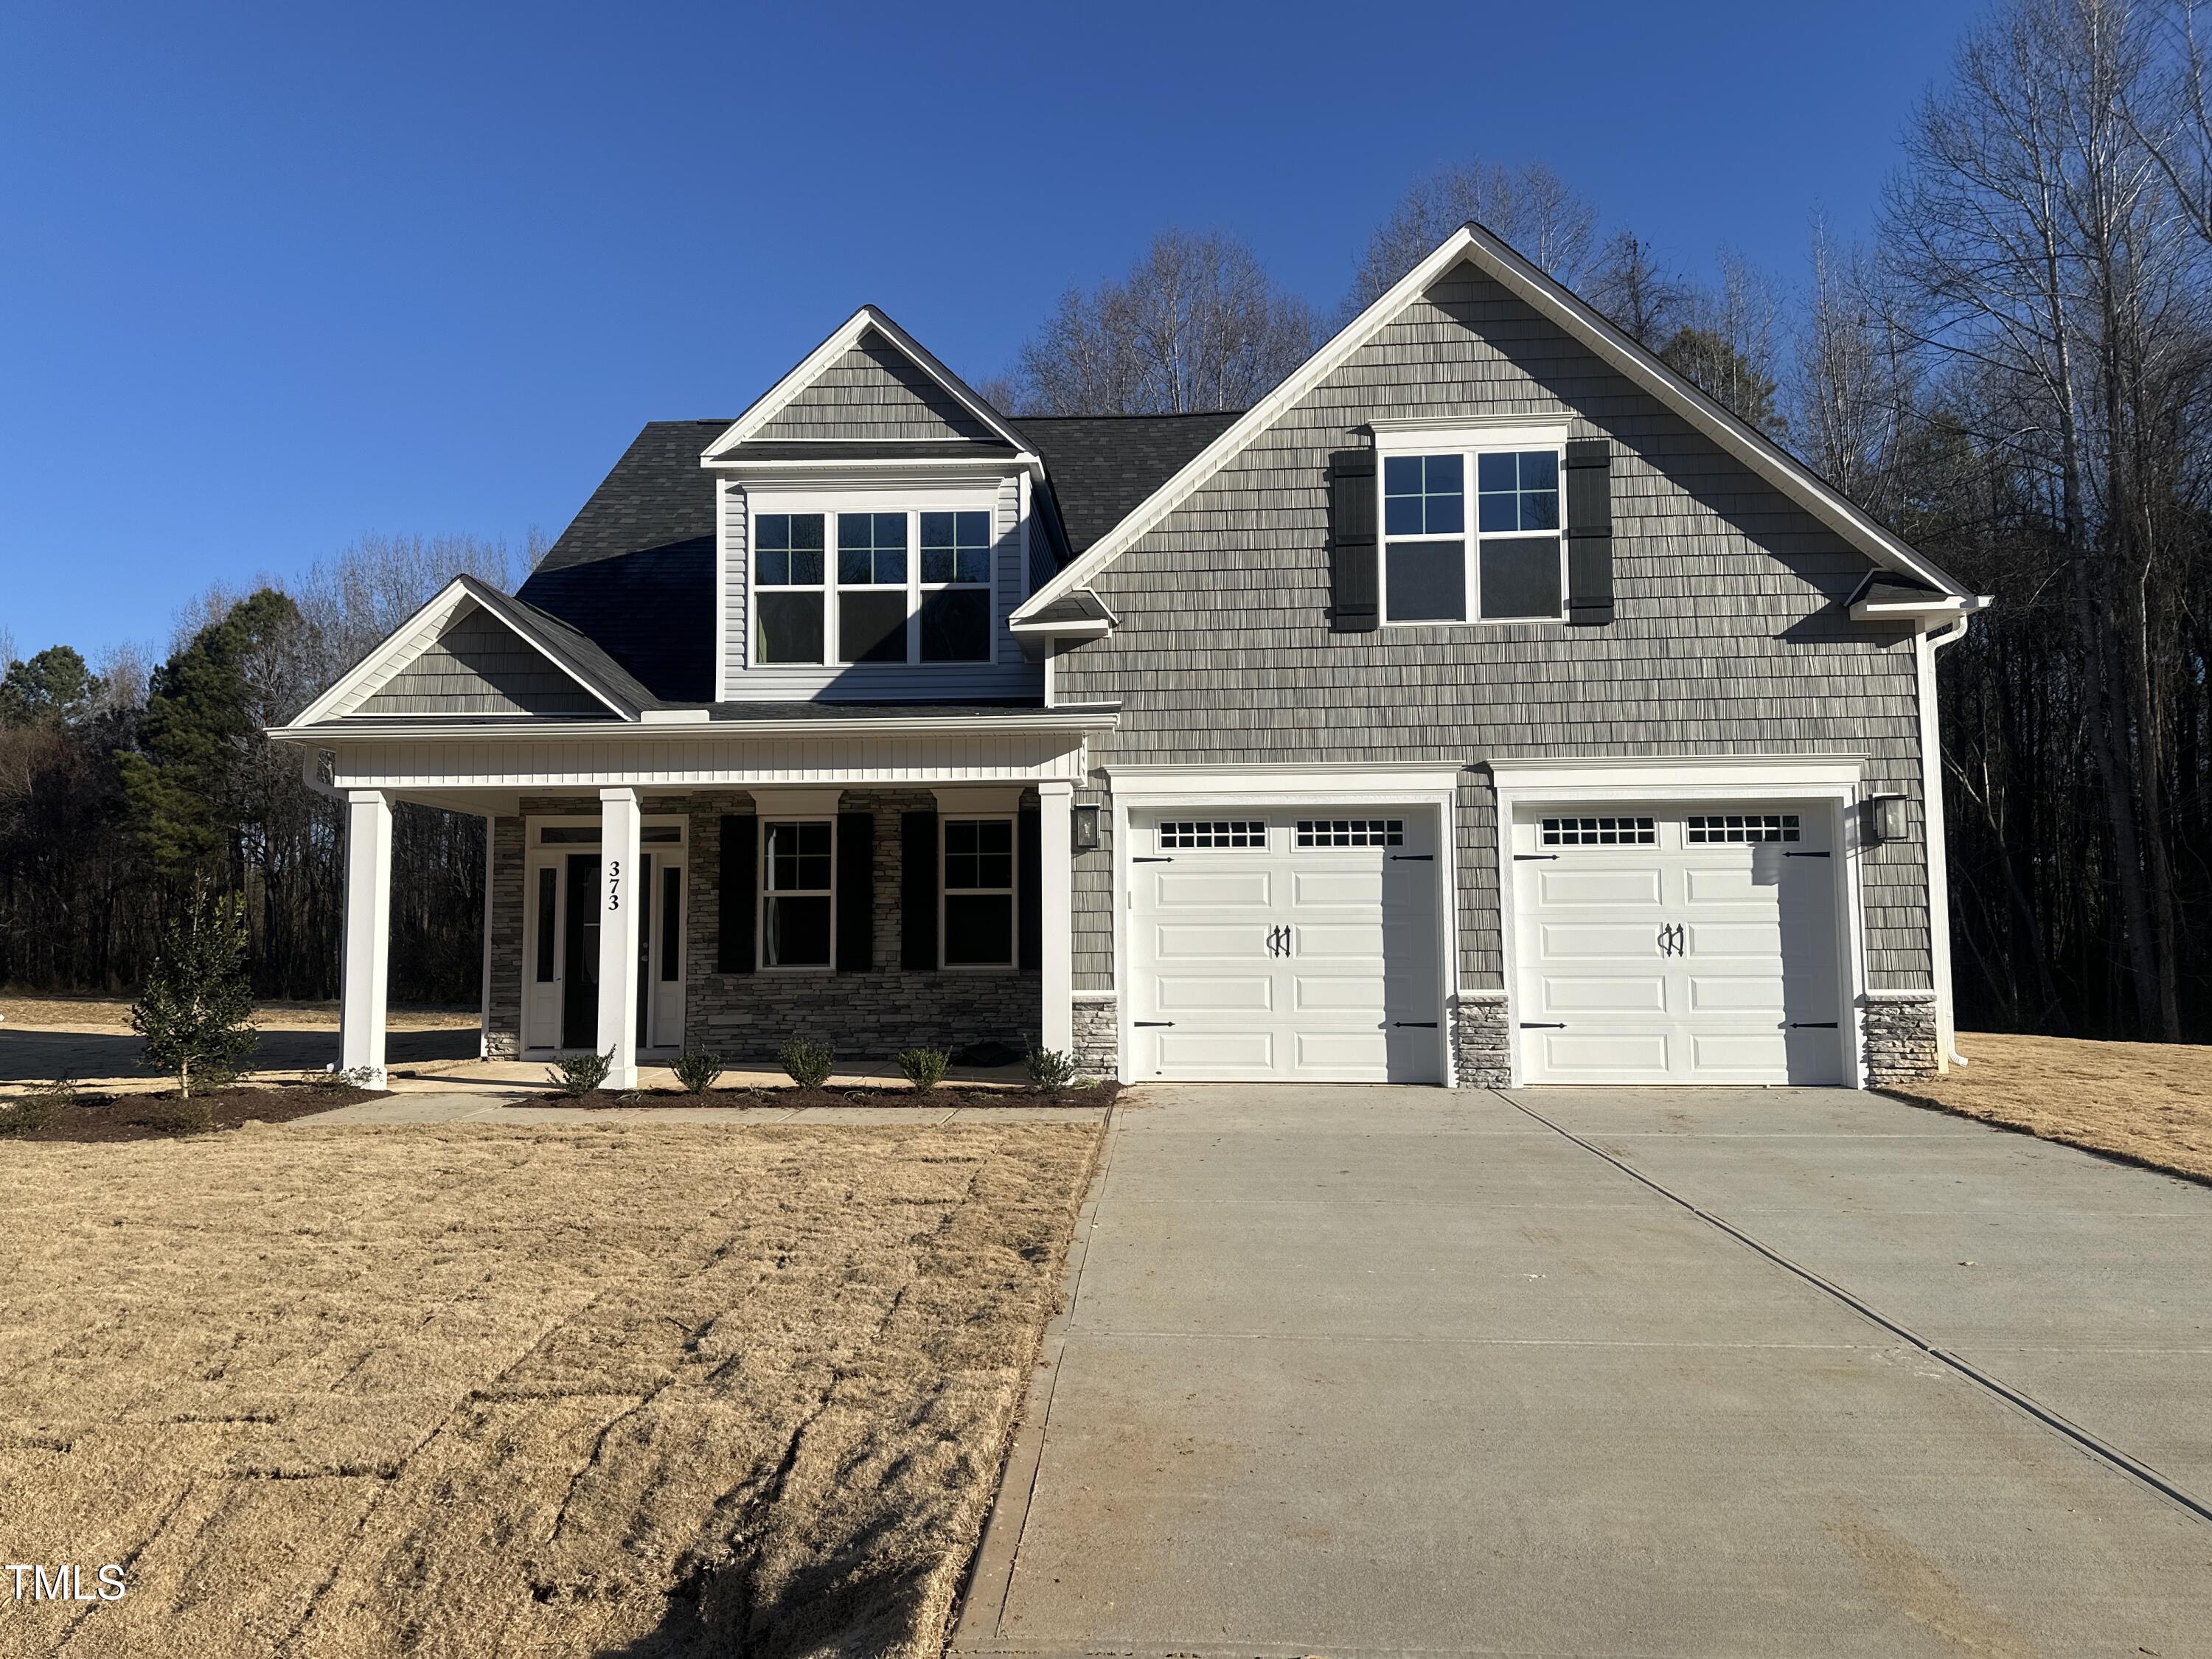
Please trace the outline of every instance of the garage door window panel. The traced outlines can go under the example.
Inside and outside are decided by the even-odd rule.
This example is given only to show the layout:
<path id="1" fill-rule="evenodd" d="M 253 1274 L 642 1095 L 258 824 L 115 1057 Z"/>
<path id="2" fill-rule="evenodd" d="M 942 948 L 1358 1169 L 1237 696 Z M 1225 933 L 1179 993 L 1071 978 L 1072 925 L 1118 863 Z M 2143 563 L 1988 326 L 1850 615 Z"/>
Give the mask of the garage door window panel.
<path id="1" fill-rule="evenodd" d="M 1267 848 L 1267 824 L 1263 821 L 1217 820 L 1164 822 L 1159 826 L 1158 844 L 1162 851 L 1185 850 L 1215 850 Z"/>
<path id="2" fill-rule="evenodd" d="M 1648 817 L 1547 817 L 1541 821 L 1540 843 L 1546 848 L 1656 844 L 1656 820 Z"/>

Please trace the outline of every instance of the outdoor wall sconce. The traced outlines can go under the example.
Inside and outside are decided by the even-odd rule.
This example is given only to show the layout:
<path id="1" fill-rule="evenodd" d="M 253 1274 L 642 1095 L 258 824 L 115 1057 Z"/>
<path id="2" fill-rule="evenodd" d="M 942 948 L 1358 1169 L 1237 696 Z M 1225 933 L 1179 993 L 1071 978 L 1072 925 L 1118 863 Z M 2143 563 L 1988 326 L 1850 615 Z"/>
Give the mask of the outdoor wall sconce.
<path id="1" fill-rule="evenodd" d="M 1094 805 L 1076 805 L 1072 808 L 1071 847 L 1075 853 L 1097 851 L 1100 845 L 1100 806 Z"/>
<path id="2" fill-rule="evenodd" d="M 1868 802 L 1872 842 L 1878 844 L 1905 841 L 1908 837 L 1907 797 L 1898 793 L 1872 795 Z"/>

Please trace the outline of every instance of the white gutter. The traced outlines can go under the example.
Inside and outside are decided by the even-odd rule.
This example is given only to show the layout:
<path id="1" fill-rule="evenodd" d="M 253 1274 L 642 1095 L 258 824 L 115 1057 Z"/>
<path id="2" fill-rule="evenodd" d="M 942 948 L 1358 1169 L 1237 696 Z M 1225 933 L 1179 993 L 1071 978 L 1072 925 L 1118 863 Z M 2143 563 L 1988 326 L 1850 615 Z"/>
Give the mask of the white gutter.
<path id="1" fill-rule="evenodd" d="M 403 740 L 567 741 L 627 736 L 643 738 L 741 738 L 748 735 L 941 733 L 982 731 L 1083 731 L 1115 729 L 1119 715 L 1112 710 L 1062 708 L 1022 714 L 984 714 L 920 718 L 718 720 L 703 718 L 627 720 L 556 721 L 519 719 L 514 726 L 447 725 L 278 726 L 263 730 L 273 740 L 319 744 Z M 692 711 L 647 711 L 681 714 Z"/>

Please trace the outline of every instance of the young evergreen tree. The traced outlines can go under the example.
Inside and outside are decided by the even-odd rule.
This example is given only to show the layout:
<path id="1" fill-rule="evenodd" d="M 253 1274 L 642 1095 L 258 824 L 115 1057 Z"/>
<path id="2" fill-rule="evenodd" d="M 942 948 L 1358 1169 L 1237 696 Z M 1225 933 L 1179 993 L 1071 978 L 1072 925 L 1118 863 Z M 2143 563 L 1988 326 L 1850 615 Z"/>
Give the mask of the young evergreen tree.
<path id="1" fill-rule="evenodd" d="M 252 1020 L 253 996 L 246 963 L 246 933 L 242 896 L 212 893 L 204 884 L 197 885 L 184 915 L 171 926 L 140 1000 L 131 1010 L 131 1027 L 143 1037 L 146 1061 L 177 1077 L 180 1097 L 189 1100 L 196 1079 L 204 1085 L 230 1079 L 258 1041 Z"/>

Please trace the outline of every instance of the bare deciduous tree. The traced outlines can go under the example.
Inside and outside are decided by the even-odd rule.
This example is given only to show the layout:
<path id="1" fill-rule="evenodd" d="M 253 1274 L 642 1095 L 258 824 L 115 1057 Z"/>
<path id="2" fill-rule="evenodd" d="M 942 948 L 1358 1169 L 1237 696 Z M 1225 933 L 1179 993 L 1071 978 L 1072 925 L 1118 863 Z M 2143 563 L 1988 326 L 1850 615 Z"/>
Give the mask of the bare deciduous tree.
<path id="1" fill-rule="evenodd" d="M 1382 226 L 1372 234 L 1356 269 L 1346 310 L 1355 313 L 1384 293 L 1455 229 L 1472 219 L 1499 235 L 1526 258 L 1564 284 L 1573 287 L 1589 263 L 1596 218 L 1595 208 L 1548 168 L 1535 163 L 1516 168 L 1476 161 L 1442 170 L 1413 186 Z"/>
<path id="2" fill-rule="evenodd" d="M 1044 415 L 1179 413 L 1247 407 L 1311 354 L 1318 335 L 1312 311 L 1304 301 L 1279 289 L 1246 246 L 1218 232 L 1200 236 L 1172 231 L 1159 234 L 1125 279 L 1067 292 L 1039 335 L 1023 348 L 1014 379 L 994 383 L 985 395 L 1020 412 Z"/>
<path id="3" fill-rule="evenodd" d="M 1679 325 L 1688 289 L 1658 264 L 1650 244 L 1626 229 L 1607 240 L 1587 284 L 1584 297 L 1629 337 L 1649 349 L 1656 349 Z"/>

